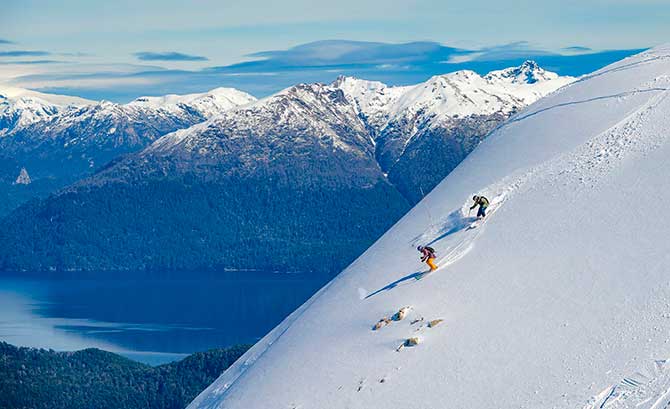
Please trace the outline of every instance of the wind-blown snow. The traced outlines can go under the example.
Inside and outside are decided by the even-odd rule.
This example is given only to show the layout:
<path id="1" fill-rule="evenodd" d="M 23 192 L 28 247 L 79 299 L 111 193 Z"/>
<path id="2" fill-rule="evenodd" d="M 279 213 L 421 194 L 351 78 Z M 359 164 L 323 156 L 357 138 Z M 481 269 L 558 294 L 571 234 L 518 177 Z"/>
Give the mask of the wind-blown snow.
<path id="1" fill-rule="evenodd" d="M 670 144 L 670 45 L 633 56 L 588 76 L 546 97 L 512 118 L 485 141 L 429 195 L 348 268 L 253 347 L 192 403 L 189 408 L 553 408 L 668 407 L 670 382 L 664 359 L 670 358 L 670 218 L 664 216 L 664 204 L 669 202 Z M 493 201 L 487 221 L 478 228 L 469 229 L 468 199 L 479 192 Z M 417 244 L 430 244 L 437 252 L 440 270 L 424 277 L 419 274 L 427 268 L 418 262 Z M 371 326 L 406 306 L 412 306 L 408 317 L 373 331 Z M 419 336 L 419 345 L 397 349 L 407 338 Z M 434 319 L 445 320 L 431 329 L 425 323 Z"/>

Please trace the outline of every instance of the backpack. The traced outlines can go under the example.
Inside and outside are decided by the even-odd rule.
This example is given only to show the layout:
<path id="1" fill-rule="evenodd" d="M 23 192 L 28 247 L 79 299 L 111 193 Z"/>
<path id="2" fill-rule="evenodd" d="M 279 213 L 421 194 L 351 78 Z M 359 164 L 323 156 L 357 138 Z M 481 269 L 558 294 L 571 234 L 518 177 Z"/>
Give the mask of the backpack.
<path id="1" fill-rule="evenodd" d="M 429 252 L 434 255 L 435 254 L 435 250 L 432 247 L 428 246 L 423 247 Z"/>

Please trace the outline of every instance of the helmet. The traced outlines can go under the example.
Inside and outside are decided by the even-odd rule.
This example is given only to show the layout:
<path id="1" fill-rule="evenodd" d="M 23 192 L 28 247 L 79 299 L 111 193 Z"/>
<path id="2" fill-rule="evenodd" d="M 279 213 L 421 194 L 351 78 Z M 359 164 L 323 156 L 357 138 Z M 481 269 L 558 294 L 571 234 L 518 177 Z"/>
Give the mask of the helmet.
<path id="1" fill-rule="evenodd" d="M 479 198 L 480 197 L 476 195 L 474 196 L 473 197 L 473 201 L 477 201 Z"/>
<path id="2" fill-rule="evenodd" d="M 419 245 L 417 248 L 418 251 L 422 251 L 423 250 L 423 246 Z"/>

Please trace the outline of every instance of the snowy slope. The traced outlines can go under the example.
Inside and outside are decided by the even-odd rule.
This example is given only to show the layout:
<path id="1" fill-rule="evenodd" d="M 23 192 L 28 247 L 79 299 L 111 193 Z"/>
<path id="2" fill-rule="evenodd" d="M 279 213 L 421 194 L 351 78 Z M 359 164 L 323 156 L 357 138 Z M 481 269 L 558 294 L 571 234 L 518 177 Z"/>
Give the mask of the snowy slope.
<path id="1" fill-rule="evenodd" d="M 191 408 L 521 408 L 668 407 L 670 382 L 663 360 L 670 356 L 670 243 L 667 239 L 670 220 L 661 213 L 670 196 L 668 184 L 670 145 L 670 46 L 653 49 L 605 68 L 537 102 L 498 129 L 416 207 L 354 263 L 258 343 L 191 404 Z M 484 193 L 493 203 L 488 220 L 478 228 L 468 230 L 467 206 L 473 193 Z M 415 273 L 425 270 L 418 260 L 415 245 L 429 243 L 437 250 L 440 270 L 417 281 Z M 381 317 L 389 317 L 404 306 L 412 306 L 408 317 L 373 332 L 372 327 Z M 395 351 L 406 338 L 419 335 L 421 344 Z M 426 321 L 444 318 L 440 325 L 428 329 Z"/>
<path id="2" fill-rule="evenodd" d="M 63 106 L 81 106 L 93 103 L 93 101 L 78 97 L 44 93 L 26 89 L 2 85 L 0 85 L 0 94 L 5 97 L 11 100 L 17 100 L 23 98 L 30 98 L 43 101 L 52 105 Z"/>

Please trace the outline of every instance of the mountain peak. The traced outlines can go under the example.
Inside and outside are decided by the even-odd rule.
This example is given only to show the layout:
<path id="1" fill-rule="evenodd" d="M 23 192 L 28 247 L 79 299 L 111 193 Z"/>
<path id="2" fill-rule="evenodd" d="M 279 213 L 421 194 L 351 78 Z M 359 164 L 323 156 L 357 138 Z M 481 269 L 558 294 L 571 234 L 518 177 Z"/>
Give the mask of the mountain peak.
<path id="1" fill-rule="evenodd" d="M 535 70 L 541 69 L 539 65 L 536 61 L 532 60 L 525 60 L 519 68 L 523 69 L 526 68 L 532 69 Z"/>
<path id="2" fill-rule="evenodd" d="M 287 88 L 277 93 L 262 99 L 251 105 L 257 107 L 266 106 L 270 104 L 283 103 L 287 101 L 294 101 L 300 106 L 315 104 L 315 103 L 342 102 L 346 99 L 342 90 L 331 85 L 320 83 L 316 83 L 301 83 Z"/>
<path id="3" fill-rule="evenodd" d="M 331 85 L 334 87 L 338 87 L 338 88 L 343 84 L 350 80 L 356 80 L 354 79 L 356 78 L 343 75 L 339 75 L 332 83 Z"/>
<path id="4" fill-rule="evenodd" d="M 526 83 L 532 84 L 538 81 L 538 77 L 543 75 L 545 71 L 533 60 L 526 60 L 523 64 L 515 69 L 514 72 L 515 77 L 524 79 Z"/>
<path id="5" fill-rule="evenodd" d="M 365 138 L 366 130 L 353 107 L 346 98 L 342 90 L 323 83 L 301 83 L 285 89 L 275 94 L 231 111 L 205 122 L 164 136 L 147 148 L 145 152 L 164 154 L 170 152 L 180 155 L 207 156 L 208 160 L 227 160 L 225 153 L 229 150 L 226 145 L 230 139 L 256 140 L 256 147 L 272 141 L 275 145 L 293 144 L 300 138 L 299 145 L 304 143 L 309 144 L 315 135 L 319 135 L 318 141 L 349 151 L 357 150 L 366 155 L 370 144 Z M 285 135 L 292 135 L 286 140 Z"/>
<path id="6" fill-rule="evenodd" d="M 491 72 L 484 77 L 486 80 L 494 82 L 503 82 L 515 84 L 528 84 L 530 85 L 555 79 L 559 77 L 558 74 L 544 70 L 538 63 L 532 60 L 527 60 L 519 66 Z"/>

